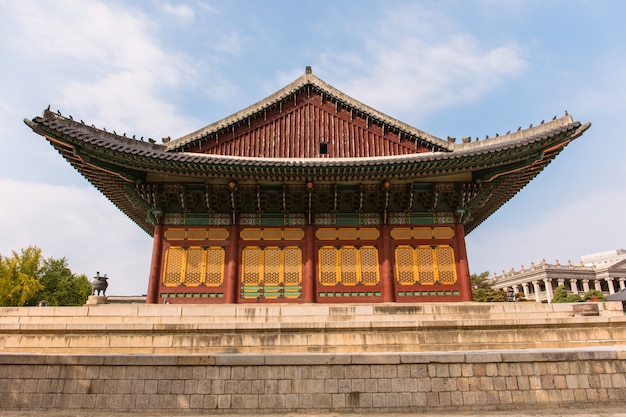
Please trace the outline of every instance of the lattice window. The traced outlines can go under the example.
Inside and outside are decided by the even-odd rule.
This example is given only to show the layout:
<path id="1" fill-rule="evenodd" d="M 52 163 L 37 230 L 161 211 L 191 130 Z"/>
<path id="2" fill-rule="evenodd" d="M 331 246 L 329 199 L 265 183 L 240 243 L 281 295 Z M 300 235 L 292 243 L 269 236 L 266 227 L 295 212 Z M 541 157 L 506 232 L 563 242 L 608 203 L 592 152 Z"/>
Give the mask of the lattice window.
<path id="1" fill-rule="evenodd" d="M 334 247 L 322 247 L 319 251 L 319 273 L 320 275 L 319 280 L 322 285 L 336 285 L 337 281 L 338 263 L 338 250 Z"/>
<path id="2" fill-rule="evenodd" d="M 365 285 L 375 285 L 379 282 L 378 259 L 378 252 L 376 248 L 371 246 L 358 247 L 350 246 L 343 246 L 339 247 L 329 246 L 325 246 L 320 248 L 318 252 L 319 264 L 319 284 L 326 286 L 342 285 L 346 286 Z"/>
<path id="3" fill-rule="evenodd" d="M 264 283 L 268 285 L 277 285 L 280 283 L 281 267 L 281 250 L 277 247 L 273 247 L 269 248 L 265 248 L 263 252 L 264 257 L 263 268 L 264 271 L 263 278 Z"/>
<path id="4" fill-rule="evenodd" d="M 209 286 L 219 286 L 223 283 L 225 251 L 223 247 L 211 247 L 207 248 L 199 247 L 189 247 L 171 246 L 166 249 L 163 280 L 163 284 L 167 286 L 176 286 L 180 285 L 193 286 L 198 286 L 202 284 Z"/>
<path id="5" fill-rule="evenodd" d="M 448 246 L 440 246 L 435 249 L 435 253 L 437 261 L 436 263 L 439 277 L 439 281 L 443 284 L 454 284 L 456 281 L 456 269 L 454 259 L 454 253 L 452 248 Z"/>
<path id="6" fill-rule="evenodd" d="M 243 249 L 242 258 L 242 280 L 243 284 L 255 284 L 261 282 L 261 272 L 262 274 L 261 265 L 262 265 L 261 260 L 262 250 L 258 247 L 247 247 Z"/>
<path id="7" fill-rule="evenodd" d="M 342 248 L 340 253 L 341 259 L 341 281 L 343 285 L 356 285 L 358 281 L 357 260 L 357 249 L 352 247 L 345 247 L 347 248 Z"/>
<path id="8" fill-rule="evenodd" d="M 201 248 L 194 248 L 196 247 L 187 249 L 187 259 L 185 271 L 184 281 L 183 281 L 185 285 L 193 286 L 197 286 L 201 283 L 202 271 L 204 264 L 203 260 L 204 256 L 204 250 Z"/>
<path id="9" fill-rule="evenodd" d="M 433 251 L 431 247 L 418 247 L 416 250 L 417 257 L 418 281 L 421 283 L 426 285 L 435 283 L 435 269 L 433 255 Z"/>
<path id="10" fill-rule="evenodd" d="M 359 252 L 360 256 L 361 276 L 361 282 L 365 285 L 374 285 L 378 284 L 379 279 L 378 266 L 378 252 L 376 248 L 372 247 L 362 247 Z"/>
<path id="11" fill-rule="evenodd" d="M 457 280 L 453 248 L 449 246 L 418 246 L 398 245 L 395 250 L 395 255 L 396 263 L 395 267 L 396 273 L 396 281 L 401 285 L 411 285 L 420 284 L 424 285 L 443 284 L 454 284 Z"/>
<path id="12" fill-rule="evenodd" d="M 301 293 L 302 271 L 302 252 L 300 247 L 290 246 L 286 247 L 272 246 L 259 247 L 250 246 L 243 248 L 242 298 L 298 298 Z"/>
<path id="13" fill-rule="evenodd" d="M 225 251 L 222 247 L 213 247 L 207 249 L 205 281 L 205 285 L 210 286 L 219 286 L 223 283 L 224 275 Z"/>
<path id="14" fill-rule="evenodd" d="M 302 277 L 302 254 L 300 248 L 296 247 L 288 247 L 283 250 L 284 256 L 284 283 L 287 285 L 296 285 L 301 283 Z"/>
<path id="15" fill-rule="evenodd" d="M 165 257 L 165 261 L 163 281 L 163 285 L 170 286 L 176 286 L 180 284 L 181 280 L 181 274 L 183 263 L 184 249 L 180 247 L 169 247 L 166 251 Z"/>
<path id="16" fill-rule="evenodd" d="M 416 283 L 416 278 L 414 256 L 414 251 L 412 247 L 408 246 L 398 246 L 395 251 L 396 259 L 396 270 L 398 283 L 402 285 L 412 285 Z"/>

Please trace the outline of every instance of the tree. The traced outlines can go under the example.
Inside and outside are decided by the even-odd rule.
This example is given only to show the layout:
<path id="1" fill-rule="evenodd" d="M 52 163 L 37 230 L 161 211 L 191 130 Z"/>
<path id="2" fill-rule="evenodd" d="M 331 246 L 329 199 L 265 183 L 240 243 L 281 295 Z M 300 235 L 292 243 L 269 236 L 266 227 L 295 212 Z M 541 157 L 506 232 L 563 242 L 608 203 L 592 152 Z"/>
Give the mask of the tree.
<path id="1" fill-rule="evenodd" d="M 586 301 L 598 301 L 602 302 L 606 301 L 606 298 L 602 292 L 594 289 L 587 291 L 584 295 L 583 300 Z"/>
<path id="2" fill-rule="evenodd" d="M 583 301 L 579 294 L 568 294 L 565 302 L 570 303 L 582 302 Z"/>
<path id="3" fill-rule="evenodd" d="M 566 303 L 567 298 L 568 294 L 567 289 L 562 285 L 559 286 L 555 288 L 553 299 L 552 298 L 551 303 Z"/>
<path id="4" fill-rule="evenodd" d="M 13 306 L 36 305 L 44 299 L 50 305 L 56 306 L 67 305 L 83 305 L 91 293 L 91 287 L 89 281 L 85 275 L 76 275 L 69 269 L 65 258 L 58 259 L 50 258 L 44 259 L 39 248 L 30 245 L 19 254 L 14 251 L 11 257 L 4 257 L 0 255 L 0 306 Z"/>
<path id="5" fill-rule="evenodd" d="M 43 286 L 40 281 L 42 257 L 40 248 L 31 246 L 22 250 L 20 255 L 13 250 L 11 257 L 4 257 L 0 256 L 0 306 L 24 306 L 32 296 L 43 288 Z"/>
<path id="6" fill-rule="evenodd" d="M 507 295 L 505 291 L 496 289 L 493 286 L 494 282 L 489 277 L 489 272 L 486 271 L 478 275 L 476 274 L 470 274 L 470 280 L 472 291 L 472 297 L 474 301 L 481 302 L 502 302 L 507 301 Z"/>
<path id="7" fill-rule="evenodd" d="M 41 282 L 44 287 L 30 298 L 27 305 L 37 305 L 40 301 L 45 300 L 49 306 L 62 306 L 83 305 L 91 293 L 91 284 L 86 276 L 73 274 L 68 267 L 66 258 L 55 259 L 50 257 L 44 261 L 43 272 L 41 278 Z"/>

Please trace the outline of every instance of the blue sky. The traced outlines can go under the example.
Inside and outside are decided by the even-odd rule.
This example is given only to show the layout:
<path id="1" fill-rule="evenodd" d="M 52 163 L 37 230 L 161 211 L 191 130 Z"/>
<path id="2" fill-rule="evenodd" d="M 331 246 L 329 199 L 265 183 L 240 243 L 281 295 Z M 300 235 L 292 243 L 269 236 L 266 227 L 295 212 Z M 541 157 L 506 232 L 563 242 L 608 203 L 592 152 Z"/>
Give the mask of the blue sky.
<path id="1" fill-rule="evenodd" d="M 178 137 L 225 117 L 263 98 L 300 76 L 308 64 L 318 77 L 361 102 L 438 137 L 486 137 L 538 123 L 568 111 L 577 121 L 593 123 L 590 131 L 567 147 L 535 180 L 466 238 L 471 272 L 499 272 L 542 261 L 578 262 L 582 255 L 626 247 L 626 162 L 626 140 L 622 122 L 626 117 L 626 29 L 621 20 L 626 16 L 626 1 L 451 0 L 447 1 L 182 1 L 0 0 L 0 52 L 4 63 L 0 69 L 0 255 L 32 245 L 40 246 L 45 256 L 66 257 L 73 272 L 94 276 L 97 270 L 110 276 L 109 295 L 145 294 L 153 240 L 113 206 L 63 160 L 45 140 L 28 129 L 21 120 L 37 116 L 47 105 L 97 126 L 147 137 Z"/>

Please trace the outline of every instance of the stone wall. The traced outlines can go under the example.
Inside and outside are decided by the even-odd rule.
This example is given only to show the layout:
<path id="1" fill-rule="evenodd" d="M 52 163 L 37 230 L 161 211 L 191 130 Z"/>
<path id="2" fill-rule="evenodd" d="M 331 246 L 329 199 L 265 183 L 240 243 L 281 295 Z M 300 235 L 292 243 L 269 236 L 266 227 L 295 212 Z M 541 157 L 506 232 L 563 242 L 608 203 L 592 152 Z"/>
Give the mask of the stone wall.
<path id="1" fill-rule="evenodd" d="M 64 355 L 0 354 L 0 410 L 41 411 L 49 410 L 82 411 L 139 411 L 165 415 L 185 411 L 220 414 L 269 413 L 326 411 L 363 413 L 372 412 L 409 412 L 569 407 L 602 408 L 609 404 L 615 405 L 626 402 L 625 351 L 622 347 L 609 348 L 429 353 L 334 354 L 158 355 Z"/>

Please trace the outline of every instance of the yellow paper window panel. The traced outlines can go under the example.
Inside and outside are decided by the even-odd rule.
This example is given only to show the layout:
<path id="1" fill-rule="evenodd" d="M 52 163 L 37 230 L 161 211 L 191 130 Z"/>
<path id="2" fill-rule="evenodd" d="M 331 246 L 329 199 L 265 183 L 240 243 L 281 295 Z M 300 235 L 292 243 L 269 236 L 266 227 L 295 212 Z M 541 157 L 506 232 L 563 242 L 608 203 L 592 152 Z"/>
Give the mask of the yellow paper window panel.
<path id="1" fill-rule="evenodd" d="M 228 239 L 229 233 L 227 229 L 223 228 L 169 228 L 164 231 L 165 236 L 165 240 L 171 241 L 174 240 L 219 240 L 223 241 Z"/>
<path id="2" fill-rule="evenodd" d="M 396 265 L 396 279 L 399 285 L 432 285 L 436 283 L 443 284 L 455 284 L 457 279 L 453 248 L 449 246 L 416 246 L 400 245 L 395 249 Z"/>
<path id="3" fill-rule="evenodd" d="M 287 285 L 297 285 L 301 283 L 302 277 L 302 253 L 300 248 L 296 247 L 288 247 L 283 250 L 284 258 L 284 283 Z"/>
<path id="4" fill-rule="evenodd" d="M 332 246 L 324 246 L 319 248 L 318 254 L 319 270 L 319 283 L 324 286 L 333 286 L 340 285 L 345 286 L 368 285 L 377 285 L 379 281 L 378 258 L 378 250 L 372 246 L 365 246 L 361 247 L 347 246 L 336 247 Z"/>
<path id="5" fill-rule="evenodd" d="M 391 237 L 396 240 L 408 240 L 412 239 L 419 240 L 442 239 L 454 239 L 454 228 L 448 227 L 394 227 L 391 231 Z"/>
<path id="6" fill-rule="evenodd" d="M 302 255 L 301 248 L 297 247 L 276 247 L 272 246 L 264 247 L 248 246 L 243 249 L 242 260 L 242 280 L 244 285 L 277 285 L 281 284 L 296 285 L 300 285 L 302 280 Z"/>
<path id="7" fill-rule="evenodd" d="M 377 240 L 380 236 L 379 230 L 375 228 L 319 228 L 316 232 L 316 238 L 319 240 Z"/>
<path id="8" fill-rule="evenodd" d="M 242 280 L 243 284 L 256 284 L 261 282 L 262 266 L 261 260 L 262 252 L 261 248 L 257 247 L 247 247 L 243 249 L 242 258 Z"/>
<path id="9" fill-rule="evenodd" d="M 199 247 L 183 247 L 171 246 L 166 249 L 163 281 L 163 285 L 168 286 L 198 286 L 202 285 L 211 286 L 219 286 L 223 283 L 224 275 L 224 270 L 225 250 L 221 247 L 211 247 L 207 248 Z"/>
<path id="10" fill-rule="evenodd" d="M 304 240 L 304 230 L 300 228 L 245 228 L 240 231 L 240 236 L 242 240 Z"/>

